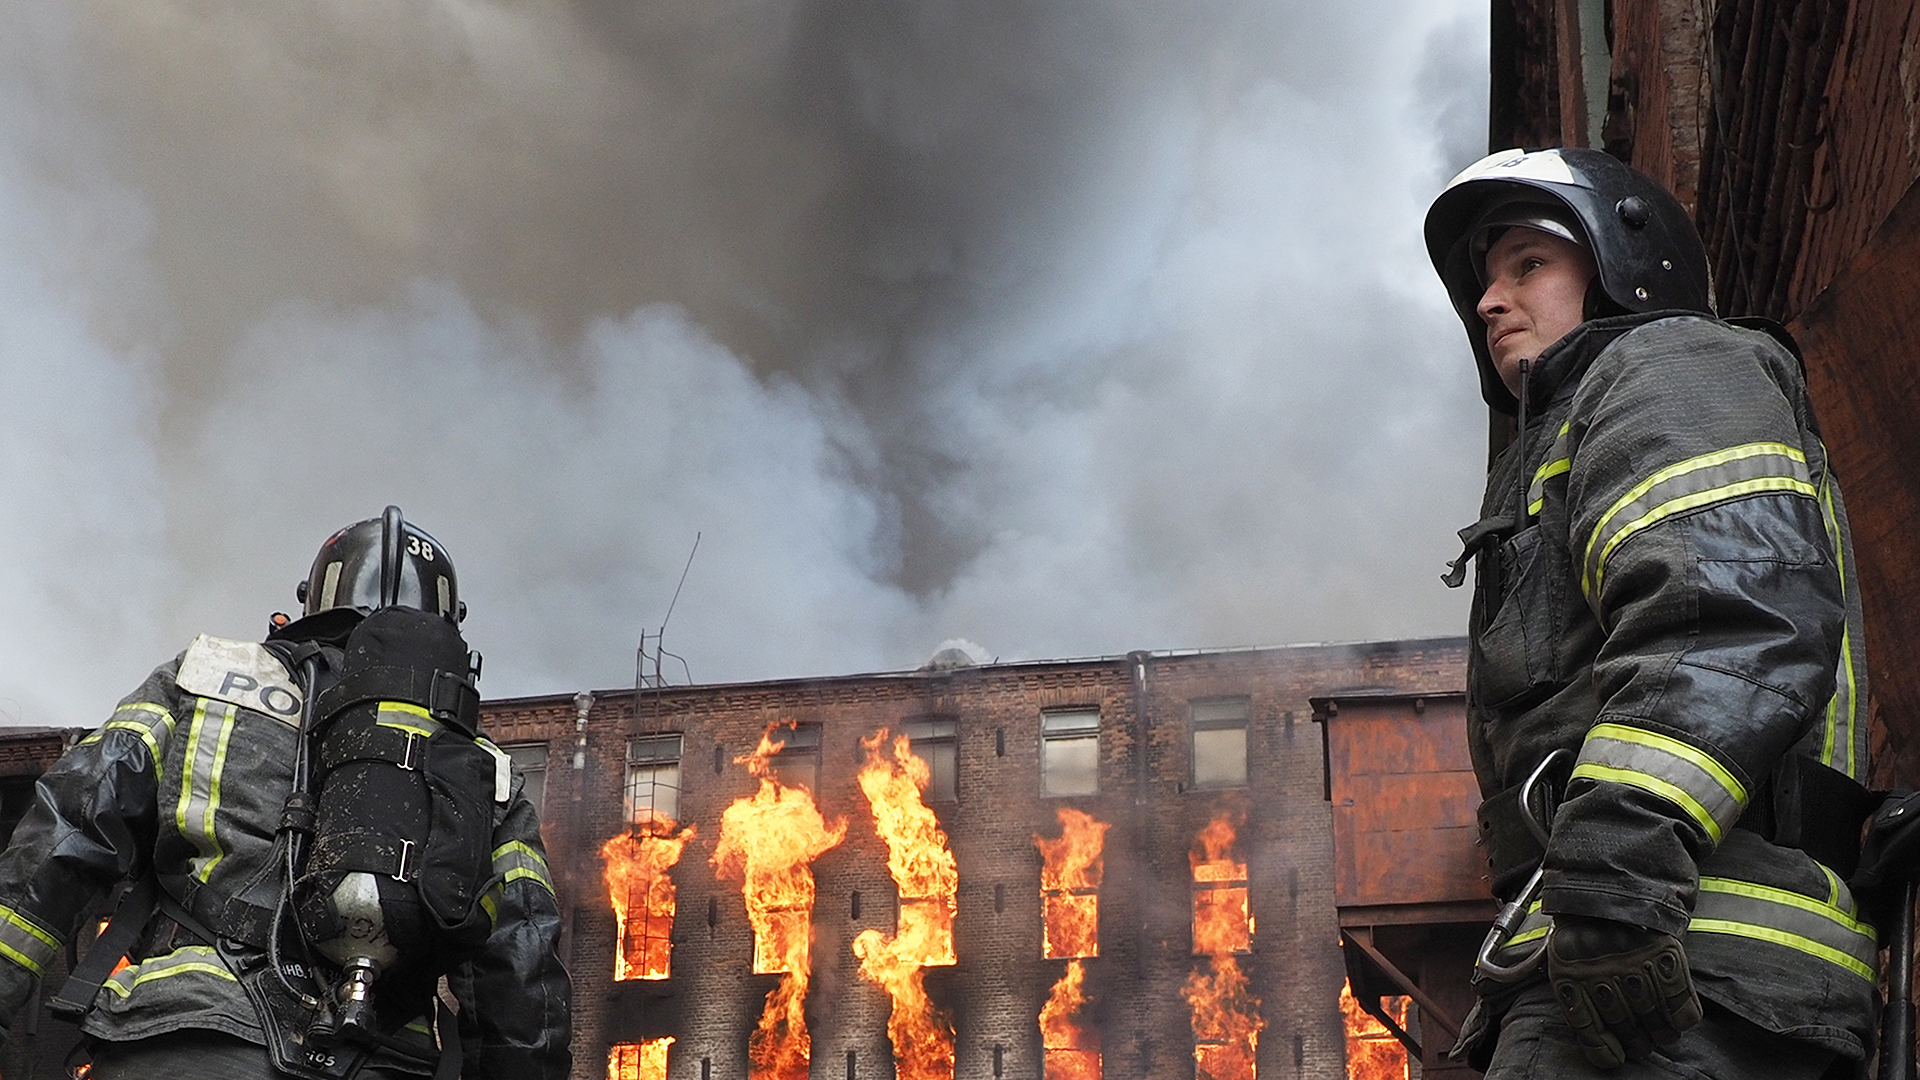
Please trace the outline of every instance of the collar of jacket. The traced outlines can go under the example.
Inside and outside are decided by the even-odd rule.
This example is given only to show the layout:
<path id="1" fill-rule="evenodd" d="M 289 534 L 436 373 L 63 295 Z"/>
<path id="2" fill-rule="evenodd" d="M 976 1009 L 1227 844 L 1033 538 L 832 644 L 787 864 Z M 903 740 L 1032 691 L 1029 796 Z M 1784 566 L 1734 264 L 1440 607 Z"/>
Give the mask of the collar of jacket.
<path id="1" fill-rule="evenodd" d="M 1587 320 L 1543 351 L 1531 367 L 1527 387 L 1527 412 L 1530 418 L 1543 416 L 1547 408 L 1565 392 L 1570 393 L 1598 355 L 1619 338 L 1639 327 L 1661 319 L 1684 316 L 1699 318 L 1712 318 L 1701 312 L 1686 310 L 1662 310 L 1653 312 L 1620 315 Z"/>

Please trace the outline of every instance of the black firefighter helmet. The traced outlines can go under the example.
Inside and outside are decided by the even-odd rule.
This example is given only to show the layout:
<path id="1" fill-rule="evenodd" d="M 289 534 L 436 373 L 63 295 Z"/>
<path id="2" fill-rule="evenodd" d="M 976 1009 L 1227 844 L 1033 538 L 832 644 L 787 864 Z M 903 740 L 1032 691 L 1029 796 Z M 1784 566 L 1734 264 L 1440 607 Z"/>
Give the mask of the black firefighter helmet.
<path id="1" fill-rule="evenodd" d="M 1491 364 L 1483 322 L 1475 309 L 1484 291 L 1484 256 L 1490 242 L 1502 226 L 1525 225 L 1562 236 L 1588 248 L 1599 271 L 1588 298 L 1588 316 L 1673 310 L 1714 314 L 1705 247 L 1684 207 L 1657 182 L 1601 151 L 1570 148 L 1537 151 L 1505 150 L 1483 158 L 1454 177 L 1428 210 L 1424 231 L 1430 257 L 1466 330 L 1479 367 L 1484 398 L 1497 411 L 1512 414 L 1517 404 Z"/>
<path id="2" fill-rule="evenodd" d="M 297 590 L 307 616 L 335 609 L 351 609 L 366 614 L 379 609 L 400 606 L 438 614 L 457 624 L 465 618 L 465 605 L 459 599 L 455 571 L 444 549 L 427 533 L 405 520 L 399 507 L 389 505 L 381 516 L 343 527 L 322 544 L 307 578 Z"/>

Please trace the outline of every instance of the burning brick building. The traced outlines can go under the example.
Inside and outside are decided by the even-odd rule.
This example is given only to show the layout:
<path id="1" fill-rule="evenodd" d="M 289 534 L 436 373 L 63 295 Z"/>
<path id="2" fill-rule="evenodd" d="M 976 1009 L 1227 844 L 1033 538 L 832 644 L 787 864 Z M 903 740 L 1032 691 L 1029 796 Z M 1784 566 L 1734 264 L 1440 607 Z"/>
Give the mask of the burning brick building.
<path id="1" fill-rule="evenodd" d="M 1345 1077 L 1343 917 L 1336 914 L 1334 833 L 1323 736 L 1313 698 L 1456 696 L 1463 680 L 1463 643 L 1447 639 L 929 668 L 901 673 L 490 701 L 485 723 L 539 790 L 550 857 L 568 919 L 567 958 L 575 980 L 575 1076 L 636 1080 L 777 1077 L 1102 1078 Z"/>

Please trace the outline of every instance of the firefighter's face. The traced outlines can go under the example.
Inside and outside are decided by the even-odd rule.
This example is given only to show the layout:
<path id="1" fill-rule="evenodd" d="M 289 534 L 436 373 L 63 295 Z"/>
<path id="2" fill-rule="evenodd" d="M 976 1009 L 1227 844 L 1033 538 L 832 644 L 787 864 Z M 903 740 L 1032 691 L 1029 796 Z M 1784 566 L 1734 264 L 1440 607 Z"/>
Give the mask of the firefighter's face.
<path id="1" fill-rule="evenodd" d="M 1508 390 L 1518 396 L 1520 361 L 1531 360 L 1583 322 L 1585 293 L 1597 269 L 1583 246 L 1550 234 L 1518 225 L 1502 233 L 1488 250 L 1485 263 L 1488 284 L 1476 310 L 1487 326 L 1487 343 L 1494 366 Z"/>

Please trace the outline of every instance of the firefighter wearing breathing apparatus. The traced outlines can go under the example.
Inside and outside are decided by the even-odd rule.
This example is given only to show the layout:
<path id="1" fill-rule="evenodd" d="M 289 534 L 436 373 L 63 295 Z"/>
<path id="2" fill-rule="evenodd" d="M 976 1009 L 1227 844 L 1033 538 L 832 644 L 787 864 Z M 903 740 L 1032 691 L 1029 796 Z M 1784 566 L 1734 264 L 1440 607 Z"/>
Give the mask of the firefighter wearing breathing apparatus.
<path id="1" fill-rule="evenodd" d="M 1480 998 L 1456 1049 L 1494 1077 L 1849 1076 L 1872 1049 L 1877 936 L 1848 887 L 1868 798 L 1865 666 L 1849 529 L 1790 336 L 1776 325 L 1715 318 L 1703 245 L 1685 211 L 1661 186 L 1601 152 L 1571 149 L 1494 154 L 1459 174 L 1433 203 L 1424 226 L 1429 253 L 1472 342 L 1485 398 L 1511 434 L 1492 459 L 1480 521 L 1461 532 L 1465 550 L 1446 578 L 1456 587 L 1476 564 L 1470 624 L 1469 740 L 1484 803 L 1478 815 L 1495 893 L 1508 903 L 1475 971 Z"/>
<path id="2" fill-rule="evenodd" d="M 104 932 L 50 1002 L 88 1035 L 93 1077 L 307 1078 L 418 1075 L 557 1080 L 569 1074 L 570 982 L 557 954 L 560 920 L 535 816 L 500 750 L 478 734 L 477 668 L 456 628 L 464 613 L 451 563 L 437 543 L 393 508 L 341 530 L 324 544 L 299 592 L 304 616 L 275 626 L 264 643 L 202 637 L 158 670 L 40 780 L 34 802 L 0 860 L 0 1023 L 11 1028 L 41 975 L 117 882 L 131 881 Z M 442 975 L 458 1004 L 457 1018 L 435 991 Z"/>

